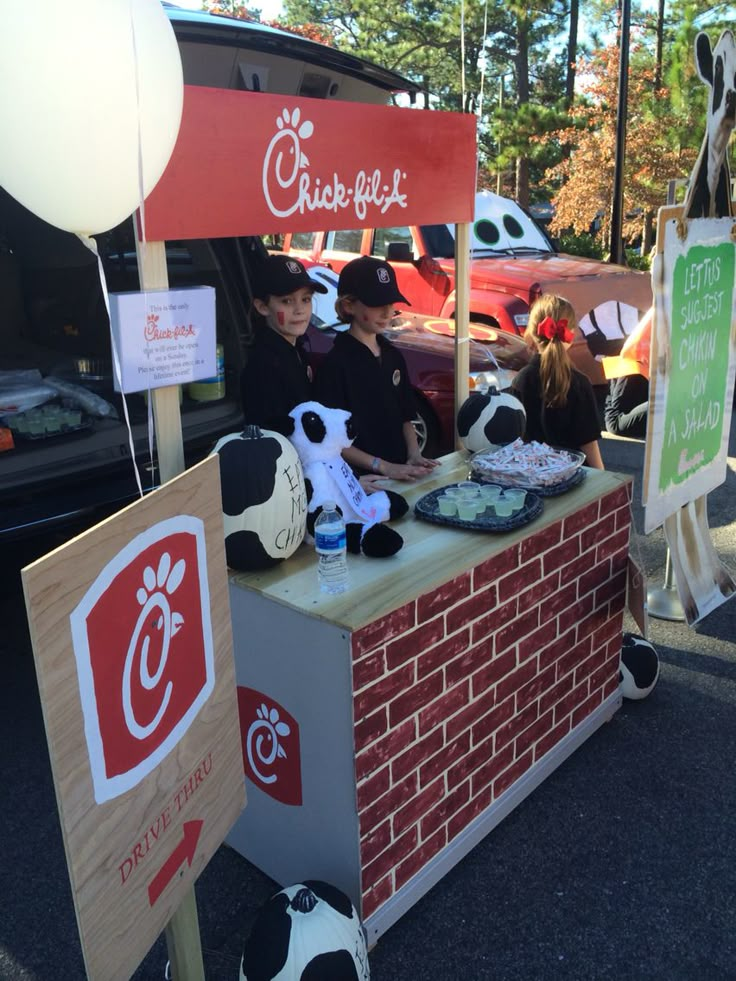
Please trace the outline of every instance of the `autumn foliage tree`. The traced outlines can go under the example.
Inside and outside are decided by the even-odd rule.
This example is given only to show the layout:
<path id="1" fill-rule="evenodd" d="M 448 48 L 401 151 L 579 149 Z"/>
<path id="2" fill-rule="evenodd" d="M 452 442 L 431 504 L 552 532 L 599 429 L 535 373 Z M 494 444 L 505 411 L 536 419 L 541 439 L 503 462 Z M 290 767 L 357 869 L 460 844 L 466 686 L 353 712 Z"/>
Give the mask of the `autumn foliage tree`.
<path id="1" fill-rule="evenodd" d="M 557 210 L 550 229 L 558 234 L 570 228 L 578 235 L 587 231 L 596 219 L 600 219 L 604 238 L 608 240 L 613 183 L 617 110 L 618 46 L 612 43 L 594 53 L 577 67 L 581 98 L 569 112 L 567 125 L 548 135 L 565 151 L 560 162 L 546 171 L 546 178 L 558 188 L 553 201 Z M 698 151 L 692 140 L 693 120 L 674 111 L 666 87 L 655 88 L 655 65 L 650 53 L 635 42 L 631 48 L 624 182 L 624 238 L 629 241 L 638 237 L 647 224 L 643 245 L 645 251 L 651 243 L 651 221 L 657 210 L 666 200 L 667 184 L 670 179 L 688 177 Z"/>

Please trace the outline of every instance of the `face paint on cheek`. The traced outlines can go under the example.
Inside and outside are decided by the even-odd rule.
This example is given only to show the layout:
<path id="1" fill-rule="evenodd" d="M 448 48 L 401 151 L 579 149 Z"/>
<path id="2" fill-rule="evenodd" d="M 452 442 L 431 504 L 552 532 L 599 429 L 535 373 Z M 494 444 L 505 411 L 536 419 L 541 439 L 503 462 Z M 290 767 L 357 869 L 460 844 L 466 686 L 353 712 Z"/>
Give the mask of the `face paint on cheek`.
<path id="1" fill-rule="evenodd" d="M 283 312 L 282 311 L 278 311 L 276 315 L 279 326 L 283 327 L 285 322 L 285 316 Z"/>

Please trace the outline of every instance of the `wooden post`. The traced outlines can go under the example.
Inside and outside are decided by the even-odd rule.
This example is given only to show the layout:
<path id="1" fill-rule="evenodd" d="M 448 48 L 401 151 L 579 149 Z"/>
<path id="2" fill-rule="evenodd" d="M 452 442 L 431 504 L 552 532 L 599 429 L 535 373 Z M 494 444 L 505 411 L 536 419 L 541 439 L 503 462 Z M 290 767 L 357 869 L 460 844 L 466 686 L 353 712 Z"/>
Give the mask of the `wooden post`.
<path id="1" fill-rule="evenodd" d="M 179 385 L 155 389 L 151 392 L 153 409 L 160 484 L 165 483 L 185 470 L 179 395 Z M 169 284 L 166 263 L 165 242 L 158 242 L 141 244 L 136 237 L 136 246 L 141 290 L 167 289 Z"/>
<path id="2" fill-rule="evenodd" d="M 204 969 L 198 923 L 195 892 L 192 887 L 171 918 L 165 932 L 173 981 L 205 981 Z M 160 483 L 164 484 L 185 470 L 179 392 L 179 386 L 168 386 L 151 391 Z M 165 242 L 141 243 L 136 234 L 136 241 L 140 284 L 141 290 L 168 289 Z"/>
<path id="3" fill-rule="evenodd" d="M 455 400 L 455 420 L 460 408 L 467 398 L 469 393 L 468 379 L 469 371 L 469 312 L 470 272 L 470 223 L 463 223 L 455 225 L 455 253 L 456 293 L 455 316 L 455 374 L 454 378 Z M 456 448 L 460 449 L 461 445 L 456 431 Z"/>
<path id="4" fill-rule="evenodd" d="M 165 933 L 172 977 L 173 981 L 204 981 L 205 976 L 198 923 L 198 918 L 194 887 L 185 894 L 183 900 L 167 925 Z"/>

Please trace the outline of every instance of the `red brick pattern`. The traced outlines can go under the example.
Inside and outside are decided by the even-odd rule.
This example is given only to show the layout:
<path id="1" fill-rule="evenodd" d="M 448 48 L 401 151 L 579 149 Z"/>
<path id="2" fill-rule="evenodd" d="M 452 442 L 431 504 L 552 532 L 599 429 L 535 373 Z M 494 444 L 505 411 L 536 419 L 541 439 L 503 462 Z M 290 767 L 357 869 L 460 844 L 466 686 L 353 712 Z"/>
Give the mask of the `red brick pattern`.
<path id="1" fill-rule="evenodd" d="M 359 811 L 364 919 L 374 913 L 501 795 L 617 689 L 630 521 L 630 485 L 623 486 L 429 593 L 352 635 L 357 802 Z"/>

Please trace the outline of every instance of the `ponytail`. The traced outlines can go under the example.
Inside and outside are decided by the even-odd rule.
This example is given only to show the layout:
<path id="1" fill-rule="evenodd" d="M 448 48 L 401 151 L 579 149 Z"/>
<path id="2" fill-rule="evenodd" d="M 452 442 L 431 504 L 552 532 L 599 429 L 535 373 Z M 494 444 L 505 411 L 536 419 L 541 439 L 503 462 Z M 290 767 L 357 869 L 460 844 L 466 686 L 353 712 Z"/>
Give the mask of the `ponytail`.
<path id="1" fill-rule="evenodd" d="M 552 294 L 543 294 L 532 306 L 525 335 L 526 342 L 540 353 L 540 377 L 543 405 L 547 408 L 557 408 L 566 406 L 572 378 L 572 365 L 563 341 L 571 337 L 577 327 L 577 320 L 573 309 L 569 302 L 563 298 Z M 555 331 L 543 331 L 547 323 L 552 323 Z"/>

